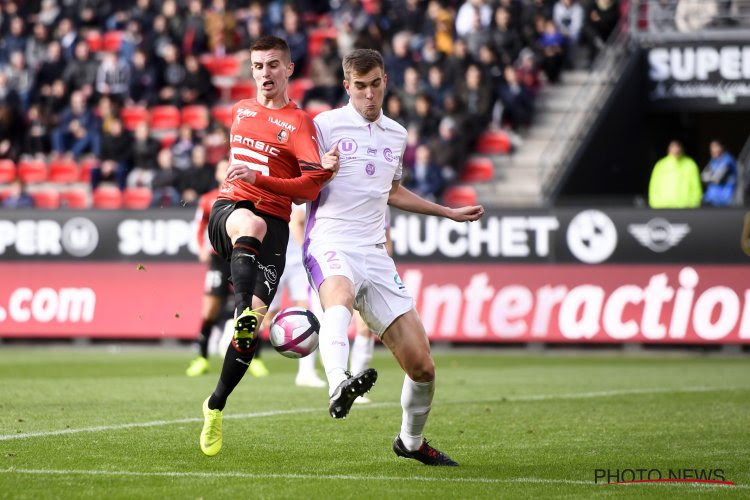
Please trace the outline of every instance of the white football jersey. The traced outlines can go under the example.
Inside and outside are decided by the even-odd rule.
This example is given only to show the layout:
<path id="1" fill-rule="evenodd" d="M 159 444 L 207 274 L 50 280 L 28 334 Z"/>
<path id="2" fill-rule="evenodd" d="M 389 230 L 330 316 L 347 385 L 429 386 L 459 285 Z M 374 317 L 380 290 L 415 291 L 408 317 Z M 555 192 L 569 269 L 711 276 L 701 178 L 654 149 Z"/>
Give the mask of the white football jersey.
<path id="1" fill-rule="evenodd" d="M 308 204 L 305 237 L 305 248 L 311 241 L 324 240 L 329 243 L 352 245 L 373 245 L 385 242 L 387 200 L 393 181 L 401 179 L 403 157 L 407 139 L 407 130 L 395 121 L 381 114 L 380 118 L 374 122 L 366 120 L 349 104 L 341 108 L 320 113 L 314 118 L 321 156 L 337 142 L 340 159 L 340 169 L 337 175 L 320 193 L 319 197 Z"/>

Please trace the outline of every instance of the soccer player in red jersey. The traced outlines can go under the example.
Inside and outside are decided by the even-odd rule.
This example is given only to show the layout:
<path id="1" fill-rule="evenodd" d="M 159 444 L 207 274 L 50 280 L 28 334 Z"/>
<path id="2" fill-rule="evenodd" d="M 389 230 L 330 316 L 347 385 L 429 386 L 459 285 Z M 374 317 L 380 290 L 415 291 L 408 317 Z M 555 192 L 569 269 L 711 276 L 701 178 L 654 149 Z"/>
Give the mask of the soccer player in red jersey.
<path id="1" fill-rule="evenodd" d="M 203 403 L 204 425 L 199 439 L 203 453 L 210 456 L 216 455 L 222 447 L 222 411 L 229 395 L 245 374 L 258 345 L 257 327 L 261 324 L 268 305 L 275 295 L 279 279 L 284 269 L 292 201 L 308 201 L 316 198 L 322 186 L 332 178 L 338 168 L 338 154 L 336 144 L 320 158 L 313 120 L 288 97 L 288 81 L 294 70 L 288 45 L 283 39 L 264 35 L 250 46 L 252 70 L 257 89 L 257 98 L 240 101 L 233 106 L 233 120 L 230 132 L 230 164 L 226 179 L 212 208 L 208 226 L 210 243 L 219 255 L 230 262 L 232 280 L 235 291 L 236 315 L 233 340 L 228 347 L 217 387 Z"/>

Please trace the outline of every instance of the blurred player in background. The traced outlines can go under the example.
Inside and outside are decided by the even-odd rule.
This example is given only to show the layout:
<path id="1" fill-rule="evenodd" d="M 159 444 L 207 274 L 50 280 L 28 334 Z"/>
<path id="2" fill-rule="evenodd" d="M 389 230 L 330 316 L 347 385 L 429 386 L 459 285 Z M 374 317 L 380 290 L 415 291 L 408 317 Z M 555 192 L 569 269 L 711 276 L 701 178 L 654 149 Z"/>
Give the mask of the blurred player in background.
<path id="1" fill-rule="evenodd" d="M 222 411 L 230 394 L 243 377 L 253 358 L 258 345 L 257 329 L 277 291 L 278 281 L 284 270 L 292 200 L 302 201 L 315 199 L 324 183 L 334 175 L 338 166 L 338 154 L 335 146 L 321 157 L 315 138 L 316 132 L 310 116 L 291 101 L 288 95 L 288 81 L 294 70 L 288 44 L 278 37 L 262 36 L 252 43 L 249 50 L 253 76 L 257 90 L 257 98 L 238 101 L 233 107 L 230 135 L 230 165 L 209 218 L 208 233 L 212 245 L 221 258 L 229 261 L 235 294 L 236 316 L 232 341 L 227 349 L 218 383 L 212 394 L 203 403 L 204 424 L 200 436 L 201 451 L 208 456 L 216 455 L 222 447 Z"/>
<path id="2" fill-rule="evenodd" d="M 219 257 L 210 245 L 206 237 L 209 217 L 212 205 L 216 201 L 219 189 L 217 188 L 204 194 L 200 198 L 196 212 L 198 255 L 200 263 L 209 264 L 205 277 L 201 313 L 201 323 L 199 335 L 196 341 L 199 356 L 192 360 L 186 371 L 186 376 L 195 377 L 208 373 L 210 366 L 208 359 L 209 349 L 209 343 L 213 329 L 221 323 L 220 319 L 225 319 L 224 314 L 226 302 L 231 300 L 231 282 L 229 262 Z M 250 367 L 251 374 L 257 377 L 268 376 L 268 371 L 263 362 L 258 358 L 256 352 L 256 356 L 252 361 Z M 218 161 L 215 171 L 215 177 L 219 185 L 223 184 L 229 165 L 227 160 Z"/>
<path id="3" fill-rule="evenodd" d="M 264 328 L 268 329 L 273 319 L 279 311 L 281 303 L 281 290 L 286 289 L 293 306 L 310 309 L 310 290 L 303 262 L 301 249 L 304 233 L 305 211 L 305 205 L 293 205 L 290 223 L 290 235 L 286 253 L 286 266 L 277 288 L 278 292 L 271 303 L 264 319 Z M 315 370 L 316 350 L 307 356 L 299 359 L 298 364 L 298 372 L 295 379 L 295 385 L 302 387 L 323 388 L 327 385 L 318 375 Z"/>
<path id="4" fill-rule="evenodd" d="M 399 456 L 414 459 L 429 465 L 456 466 L 456 462 L 427 443 L 422 436 L 434 394 L 435 369 L 426 332 L 391 258 L 385 250 L 385 212 L 388 204 L 412 212 L 447 217 L 457 221 L 478 220 L 484 212 L 481 206 L 447 208 L 423 199 L 400 186 L 407 133 L 403 126 L 383 115 L 382 107 L 387 81 L 382 56 L 375 50 L 356 49 L 343 59 L 344 87 L 350 98 L 348 106 L 318 114 L 314 119 L 321 151 L 337 143 L 341 158 L 341 170 L 308 207 L 304 249 L 305 264 L 325 310 L 322 318 L 319 347 L 329 384 L 329 412 L 334 419 L 347 416 L 354 399 L 370 389 L 378 375 L 372 367 L 354 376 L 346 372 L 349 355 L 347 332 L 354 308 L 358 309 L 367 324 L 390 350 L 406 374 L 401 394 L 402 414 L 401 431 L 393 441 L 393 450 Z"/>

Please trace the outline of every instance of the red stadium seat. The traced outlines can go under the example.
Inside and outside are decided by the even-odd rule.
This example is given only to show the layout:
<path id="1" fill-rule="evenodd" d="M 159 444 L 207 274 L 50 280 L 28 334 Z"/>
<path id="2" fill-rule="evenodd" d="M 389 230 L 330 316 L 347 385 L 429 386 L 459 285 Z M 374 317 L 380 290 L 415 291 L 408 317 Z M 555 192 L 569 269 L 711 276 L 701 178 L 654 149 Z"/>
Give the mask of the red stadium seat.
<path id="1" fill-rule="evenodd" d="M 310 31 L 308 37 L 308 47 L 309 57 L 312 58 L 321 54 L 323 44 L 326 39 L 337 39 L 338 35 L 337 31 L 335 27 L 331 27 L 329 28 L 315 28 Z"/>
<path id="2" fill-rule="evenodd" d="M 35 208 L 48 209 L 58 209 L 60 206 L 60 194 L 58 190 L 54 188 L 42 188 L 29 192 L 34 200 Z"/>
<path id="3" fill-rule="evenodd" d="M 476 152 L 483 154 L 508 154 L 511 150 L 511 142 L 508 134 L 502 131 L 496 131 L 494 132 L 484 132 L 479 138 L 476 147 Z"/>
<path id="4" fill-rule="evenodd" d="M 129 209 L 144 209 L 150 206 L 153 196 L 151 189 L 146 187 L 135 187 L 131 188 L 127 188 L 123 193 L 123 207 Z"/>
<path id="5" fill-rule="evenodd" d="M 87 209 L 90 205 L 88 190 L 82 187 L 74 187 L 65 190 L 60 193 L 60 206 L 72 209 Z"/>
<path id="6" fill-rule="evenodd" d="M 443 199 L 445 204 L 451 207 L 457 207 L 467 205 L 475 205 L 477 202 L 477 198 L 476 191 L 470 186 L 460 186 L 454 186 L 447 188 L 443 195 Z"/>
<path id="7" fill-rule="evenodd" d="M 96 30 L 89 30 L 85 36 L 85 40 L 91 52 L 99 52 L 102 48 L 102 36 L 100 32 Z"/>
<path id="8" fill-rule="evenodd" d="M 0 184 L 3 184 L 11 182 L 15 180 L 16 174 L 16 166 L 14 162 L 9 159 L 0 159 Z"/>
<path id="9" fill-rule="evenodd" d="M 102 40 L 102 50 L 109 52 L 118 52 L 122 43 L 122 40 L 124 35 L 124 31 L 109 31 L 104 33 Z"/>
<path id="10" fill-rule="evenodd" d="M 99 163 L 100 162 L 96 159 L 91 158 L 84 161 L 80 164 L 80 176 L 78 180 L 81 182 L 88 183 L 91 181 L 91 173 L 94 168 L 98 167 Z"/>
<path id="11" fill-rule="evenodd" d="M 120 209 L 122 206 L 122 194 L 119 188 L 112 186 L 98 186 L 93 193 L 93 207 L 99 209 Z"/>
<path id="12" fill-rule="evenodd" d="M 42 160 L 23 160 L 19 162 L 17 172 L 22 181 L 28 184 L 43 182 L 47 180 L 48 172 L 47 166 Z"/>
<path id="13" fill-rule="evenodd" d="M 492 180 L 494 172 L 494 166 L 492 160 L 488 158 L 470 158 L 465 165 L 461 177 L 461 181 L 466 182 L 480 182 Z"/>
<path id="14" fill-rule="evenodd" d="M 61 159 L 57 160 L 51 160 L 49 167 L 49 181 L 55 183 L 68 183 L 77 182 L 79 178 L 79 166 L 72 160 Z"/>
<path id="15" fill-rule="evenodd" d="M 176 106 L 168 105 L 162 105 L 153 107 L 150 114 L 150 126 L 152 135 L 159 136 L 169 132 L 176 132 L 181 122 L 180 110 Z"/>
<path id="16" fill-rule="evenodd" d="M 140 123 L 147 122 L 149 117 L 147 108 L 143 106 L 124 106 L 121 112 L 121 118 L 126 129 L 131 131 L 135 129 Z"/>
<path id="17" fill-rule="evenodd" d="M 299 79 L 289 81 L 289 97 L 293 100 L 298 104 L 301 104 L 304 96 L 305 92 L 313 87 L 314 85 L 311 79 L 307 78 L 297 78 Z"/>
<path id="18" fill-rule="evenodd" d="M 161 136 L 159 140 L 160 144 L 160 148 L 164 149 L 165 148 L 169 148 L 177 141 L 178 135 L 173 133 L 168 133 Z"/>
<path id="19" fill-rule="evenodd" d="M 191 129 L 196 130 L 204 130 L 208 128 L 209 120 L 209 113 L 207 107 L 203 105 L 191 105 L 183 108 L 181 112 L 181 124 L 190 126 Z"/>
<path id="20" fill-rule="evenodd" d="M 214 120 L 224 125 L 225 127 L 230 128 L 232 124 L 233 119 L 232 114 L 232 105 L 218 105 L 211 108 L 211 115 Z"/>
<path id="21" fill-rule="evenodd" d="M 256 87 L 254 81 L 239 81 L 234 83 L 230 89 L 230 100 L 234 102 L 239 100 L 253 98 L 256 94 Z"/>

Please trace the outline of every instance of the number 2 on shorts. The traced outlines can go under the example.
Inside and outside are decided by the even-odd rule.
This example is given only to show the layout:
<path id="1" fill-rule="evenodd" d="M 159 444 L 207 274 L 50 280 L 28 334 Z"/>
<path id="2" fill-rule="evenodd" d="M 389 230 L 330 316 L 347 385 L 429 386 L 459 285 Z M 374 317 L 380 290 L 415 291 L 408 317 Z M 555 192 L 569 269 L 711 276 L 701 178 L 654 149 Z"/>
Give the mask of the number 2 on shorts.
<path id="1" fill-rule="evenodd" d="M 328 263 L 329 268 L 334 269 L 340 269 L 341 267 L 340 260 L 337 256 L 335 251 L 328 251 L 324 253 L 327 258 L 326 262 Z"/>

